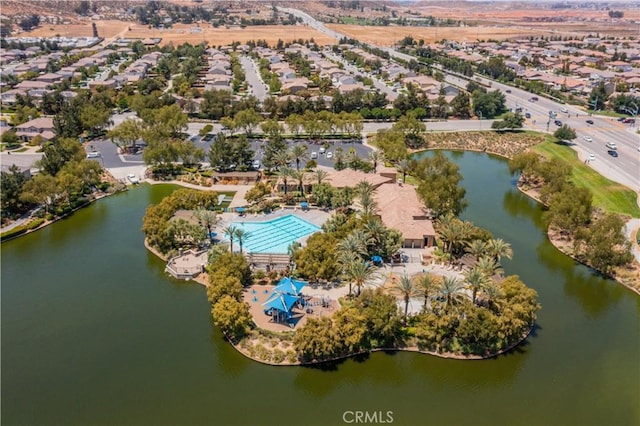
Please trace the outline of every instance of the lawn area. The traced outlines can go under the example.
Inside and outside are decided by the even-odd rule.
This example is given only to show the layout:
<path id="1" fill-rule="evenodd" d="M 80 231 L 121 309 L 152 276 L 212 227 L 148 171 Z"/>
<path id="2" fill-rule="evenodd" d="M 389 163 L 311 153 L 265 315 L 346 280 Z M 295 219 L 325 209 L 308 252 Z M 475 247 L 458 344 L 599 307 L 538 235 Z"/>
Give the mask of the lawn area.
<path id="1" fill-rule="evenodd" d="M 576 152 L 569 147 L 560 145 L 550 141 L 546 141 L 533 147 L 532 149 L 550 159 L 555 158 L 559 158 L 571 165 L 572 169 L 572 180 L 578 186 L 590 189 L 593 195 L 593 202 L 595 206 L 601 208 L 606 211 L 623 214 L 635 217 L 640 217 L 640 210 L 636 200 L 637 196 L 636 193 L 625 186 L 609 180 L 592 169 L 584 165 L 578 158 Z"/>

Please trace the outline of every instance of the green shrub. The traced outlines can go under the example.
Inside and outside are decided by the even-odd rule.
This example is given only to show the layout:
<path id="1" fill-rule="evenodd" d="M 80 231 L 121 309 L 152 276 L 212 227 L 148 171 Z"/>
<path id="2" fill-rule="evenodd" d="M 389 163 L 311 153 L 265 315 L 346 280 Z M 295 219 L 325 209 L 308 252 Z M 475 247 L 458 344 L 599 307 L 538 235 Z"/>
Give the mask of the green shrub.
<path id="1" fill-rule="evenodd" d="M 0 240 L 5 240 L 22 234 L 28 231 L 28 230 L 32 230 L 42 225 L 45 220 L 40 218 L 30 222 L 16 227 L 10 230 L 0 234 Z"/>
<path id="2" fill-rule="evenodd" d="M 276 348 L 276 349 L 273 350 L 273 360 L 274 362 L 279 364 L 283 362 L 285 358 L 285 353 L 281 350 Z"/>

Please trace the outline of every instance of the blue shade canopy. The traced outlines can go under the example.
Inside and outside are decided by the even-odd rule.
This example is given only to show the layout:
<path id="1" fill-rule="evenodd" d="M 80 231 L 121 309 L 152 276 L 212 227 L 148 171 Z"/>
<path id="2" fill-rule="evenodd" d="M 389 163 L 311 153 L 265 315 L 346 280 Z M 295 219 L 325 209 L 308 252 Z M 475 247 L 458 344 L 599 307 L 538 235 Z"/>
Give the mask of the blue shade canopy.
<path id="1" fill-rule="evenodd" d="M 211 232 L 210 235 L 211 239 L 212 238 L 217 236 L 217 233 L 215 232 Z"/>
<path id="2" fill-rule="evenodd" d="M 302 289 L 306 284 L 305 282 L 296 280 L 290 277 L 284 277 L 279 281 L 278 285 L 274 288 L 274 292 L 279 293 L 297 296 L 299 296 Z"/>
<path id="3" fill-rule="evenodd" d="M 375 255 L 371 257 L 371 260 L 374 262 L 378 263 L 383 261 L 382 257 L 377 255 Z"/>
<path id="4" fill-rule="evenodd" d="M 240 213 L 244 212 L 245 209 L 242 207 L 237 207 L 236 210 L 236 212 Z"/>
<path id="5" fill-rule="evenodd" d="M 297 303 L 298 297 L 292 295 L 279 293 L 273 293 L 266 302 L 262 303 L 266 310 L 271 309 L 275 309 L 284 312 L 290 312 L 292 307 Z"/>
<path id="6" fill-rule="evenodd" d="M 301 207 L 305 208 L 308 207 L 308 202 L 302 202 L 300 203 Z"/>

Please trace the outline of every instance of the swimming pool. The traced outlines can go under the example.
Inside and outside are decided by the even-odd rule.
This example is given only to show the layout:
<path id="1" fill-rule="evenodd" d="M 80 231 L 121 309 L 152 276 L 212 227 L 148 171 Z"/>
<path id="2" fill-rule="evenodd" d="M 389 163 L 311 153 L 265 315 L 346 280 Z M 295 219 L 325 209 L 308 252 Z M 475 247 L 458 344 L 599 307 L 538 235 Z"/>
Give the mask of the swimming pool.
<path id="1" fill-rule="evenodd" d="M 248 253 L 263 253 L 286 254 L 289 246 L 292 242 L 309 235 L 320 230 L 321 228 L 296 216 L 291 214 L 264 222 L 233 222 L 232 225 L 241 228 L 246 231 L 248 235 L 243 243 L 243 249 Z"/>

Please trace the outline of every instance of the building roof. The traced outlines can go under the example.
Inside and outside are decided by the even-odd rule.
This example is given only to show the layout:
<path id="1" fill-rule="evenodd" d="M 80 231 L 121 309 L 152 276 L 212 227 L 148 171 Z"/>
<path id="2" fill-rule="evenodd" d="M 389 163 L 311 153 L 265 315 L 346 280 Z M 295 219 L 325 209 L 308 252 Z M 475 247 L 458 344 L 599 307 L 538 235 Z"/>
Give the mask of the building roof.
<path id="1" fill-rule="evenodd" d="M 396 229 L 401 232 L 405 239 L 415 239 L 420 240 L 427 236 L 435 236 L 435 232 L 432 221 L 426 218 L 426 210 L 417 195 L 415 188 L 411 185 L 391 183 L 380 185 L 375 192 L 375 198 L 378 205 L 378 212 L 384 224 L 388 227 Z"/>
<path id="2" fill-rule="evenodd" d="M 32 127 L 46 129 L 53 129 L 54 125 L 53 124 L 53 119 L 49 117 L 40 117 L 28 121 L 16 127 L 18 129 L 24 129 Z"/>
<path id="3" fill-rule="evenodd" d="M 326 181 L 336 188 L 354 187 L 361 181 L 366 181 L 375 186 L 381 185 L 381 184 L 393 181 L 391 178 L 379 175 L 380 174 L 365 173 L 361 171 L 357 171 L 350 169 L 345 169 L 338 171 L 330 170 Z"/>

